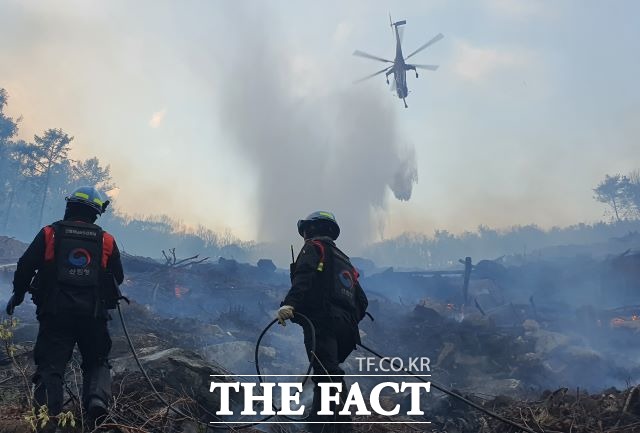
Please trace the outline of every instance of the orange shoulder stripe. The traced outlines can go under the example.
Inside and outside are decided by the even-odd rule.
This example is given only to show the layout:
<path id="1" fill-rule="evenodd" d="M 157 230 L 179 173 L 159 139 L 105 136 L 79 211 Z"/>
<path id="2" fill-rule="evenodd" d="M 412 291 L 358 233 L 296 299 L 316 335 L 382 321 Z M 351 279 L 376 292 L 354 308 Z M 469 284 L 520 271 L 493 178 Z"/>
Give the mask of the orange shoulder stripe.
<path id="1" fill-rule="evenodd" d="M 102 261 L 101 262 L 102 268 L 106 268 L 108 261 L 111 256 L 113 252 L 114 244 L 114 237 L 105 231 L 103 235 Z"/>
<path id="2" fill-rule="evenodd" d="M 45 253 L 44 258 L 45 262 L 50 262 L 54 260 L 55 252 L 55 247 L 54 230 L 52 226 L 47 226 L 43 228 L 45 241 Z"/>

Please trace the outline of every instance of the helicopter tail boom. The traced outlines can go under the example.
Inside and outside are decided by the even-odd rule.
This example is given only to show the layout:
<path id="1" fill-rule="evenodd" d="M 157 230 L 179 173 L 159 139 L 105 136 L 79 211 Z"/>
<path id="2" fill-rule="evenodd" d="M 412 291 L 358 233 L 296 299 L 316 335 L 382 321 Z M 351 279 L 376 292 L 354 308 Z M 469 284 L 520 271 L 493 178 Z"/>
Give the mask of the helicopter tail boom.
<path id="1" fill-rule="evenodd" d="M 391 28 L 396 27 L 396 28 L 401 25 L 405 25 L 406 24 L 406 20 L 403 20 L 395 22 L 392 21 L 391 15 L 389 12 L 389 20 Z"/>

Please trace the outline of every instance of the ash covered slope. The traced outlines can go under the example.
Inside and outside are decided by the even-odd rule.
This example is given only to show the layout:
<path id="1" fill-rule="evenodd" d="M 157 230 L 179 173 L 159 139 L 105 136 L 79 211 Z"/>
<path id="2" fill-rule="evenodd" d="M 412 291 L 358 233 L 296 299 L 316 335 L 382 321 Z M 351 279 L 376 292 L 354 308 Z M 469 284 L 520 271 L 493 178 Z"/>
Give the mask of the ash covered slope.
<path id="1" fill-rule="evenodd" d="M 536 304 L 518 302 L 509 287 L 492 286 L 496 281 L 478 271 L 469 292 L 485 305 L 486 312 L 474 307 L 464 309 L 450 300 L 459 294 L 461 280 L 454 278 L 443 281 L 424 281 L 410 290 L 417 291 L 415 300 L 395 296 L 391 286 L 404 285 L 402 273 L 384 280 L 385 292 L 377 285 L 380 274 L 363 279 L 364 288 L 371 287 L 371 310 L 377 321 L 362 323 L 363 342 L 393 357 L 430 356 L 434 381 L 460 390 L 488 407 L 551 430 L 564 431 L 573 423 L 574 431 L 586 431 L 602 422 L 604 427 L 631 423 L 639 413 L 637 390 L 597 392 L 613 384 L 622 386 L 627 378 L 639 377 L 636 364 L 628 349 L 638 330 L 634 307 L 607 311 L 596 306 L 578 309 L 576 305 L 559 307 L 540 301 Z M 123 308 L 134 343 L 157 388 L 171 401 L 180 400 L 183 408 L 199 418 L 212 419 L 195 400 L 212 407 L 206 381 L 212 372 L 254 373 L 253 353 L 256 337 L 270 320 L 288 288 L 288 275 L 263 260 L 258 267 L 222 259 L 216 263 L 172 260 L 163 263 L 140 257 L 124 256 L 127 279 L 122 288 L 134 303 Z M 112 323 L 113 345 L 114 394 L 121 399 L 114 409 L 114 422 L 134 426 L 146 425 L 149 430 L 158 429 L 165 409 L 154 398 L 135 365 L 117 320 Z M 304 371 L 305 359 L 298 327 L 276 328 L 266 339 L 259 355 L 266 373 L 293 374 Z M 433 391 L 425 417 L 435 422 L 432 426 L 450 431 L 508 431 L 500 425 Z M 15 334 L 20 364 L 31 367 L 31 350 L 37 329 L 33 306 L 27 303 L 18 310 L 20 322 Z M 0 373 L 5 414 L 12 414 L 14 426 L 20 415 L 21 380 L 5 358 Z M 194 424 L 169 414 L 168 419 L 175 431 L 187 431 Z M 360 349 L 346 363 L 347 372 L 358 373 L 356 357 L 367 355 Z M 542 394 L 545 388 L 580 387 L 579 395 L 561 388 L 558 392 Z M 9 278 L 3 277 L 0 298 L 7 300 Z M 375 378 L 362 379 L 361 386 L 366 389 L 377 383 Z M 74 368 L 68 371 L 67 382 L 74 384 Z M 489 307 L 486 300 L 492 296 L 499 299 Z M 585 387 L 598 393 L 590 395 L 582 391 Z M 549 273 L 550 282 L 557 274 Z"/>

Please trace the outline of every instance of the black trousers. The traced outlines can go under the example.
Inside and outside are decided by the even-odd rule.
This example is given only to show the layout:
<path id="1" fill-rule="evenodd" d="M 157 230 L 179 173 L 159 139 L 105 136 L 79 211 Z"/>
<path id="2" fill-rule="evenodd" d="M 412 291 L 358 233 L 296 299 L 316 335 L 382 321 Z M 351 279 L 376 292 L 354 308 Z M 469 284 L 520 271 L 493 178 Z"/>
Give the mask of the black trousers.
<path id="1" fill-rule="evenodd" d="M 337 415 L 338 411 L 342 408 L 342 404 L 338 405 L 332 404 L 330 409 L 334 412 L 333 416 L 321 416 L 316 413 L 321 409 L 320 390 L 319 383 L 342 383 L 341 401 L 345 399 L 348 392 L 344 378 L 345 371 L 339 365 L 346 360 L 355 347 L 354 332 L 352 324 L 338 320 L 331 320 L 329 324 L 314 320 L 316 345 L 315 354 L 311 353 L 312 347 L 312 332 L 307 323 L 303 324 L 304 342 L 310 361 L 313 367 L 314 396 L 310 414 L 308 428 L 313 433 L 327 433 L 351 430 L 351 425 L 347 424 L 338 425 L 332 423 L 351 421 L 350 417 Z"/>
<path id="2" fill-rule="evenodd" d="M 108 357 L 112 343 L 108 330 L 106 319 L 95 318 L 86 316 L 59 315 L 47 315 L 39 318 L 40 323 L 39 330 L 34 350 L 36 369 L 33 379 L 35 386 L 34 398 L 37 404 L 42 405 L 46 404 L 52 416 L 61 412 L 63 403 L 63 383 L 66 366 L 72 356 L 76 343 L 82 356 L 82 362 L 81 366 L 83 374 L 82 400 L 86 409 L 91 398 L 96 397 L 108 405 L 111 398 L 111 377 Z"/>

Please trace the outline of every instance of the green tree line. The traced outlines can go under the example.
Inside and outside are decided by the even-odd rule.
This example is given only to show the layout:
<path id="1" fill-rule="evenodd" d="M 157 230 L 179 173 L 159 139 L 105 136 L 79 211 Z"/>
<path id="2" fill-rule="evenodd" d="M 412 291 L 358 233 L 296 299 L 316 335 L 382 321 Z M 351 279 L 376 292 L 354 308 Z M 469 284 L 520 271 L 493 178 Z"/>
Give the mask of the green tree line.
<path id="1" fill-rule="evenodd" d="M 10 230 L 20 232 L 42 226 L 47 221 L 60 218 L 60 211 L 64 204 L 60 202 L 60 198 L 66 195 L 72 189 L 81 185 L 91 185 L 107 191 L 114 188 L 109 166 L 103 166 L 96 157 L 83 160 L 75 160 L 68 158 L 74 138 L 60 129 L 48 129 L 36 135 L 29 141 L 18 139 L 19 125 L 22 119 L 11 118 L 4 112 L 8 102 L 7 91 L 0 88 L 0 202 L 0 232 L 6 233 Z"/>
<path id="2" fill-rule="evenodd" d="M 415 267 L 443 267 L 456 266 L 458 258 L 470 255 L 476 259 L 497 257 L 506 254 L 522 253 L 554 245 L 595 243 L 640 230 L 640 170 L 624 175 L 607 175 L 593 190 L 595 199 L 606 205 L 606 213 L 610 221 L 544 230 L 534 225 L 520 226 L 499 230 L 481 226 L 475 231 L 453 234 L 445 230 L 436 230 L 433 235 L 410 233 L 370 245 L 362 254 L 381 264 Z M 61 129 L 48 129 L 27 141 L 17 138 L 22 118 L 13 119 L 4 112 L 8 102 L 7 91 L 0 88 L 0 234 L 11 235 L 28 242 L 41 226 L 61 218 L 64 208 L 64 197 L 74 188 L 81 185 L 93 185 L 106 192 L 116 187 L 108 165 L 104 165 L 96 157 L 83 160 L 74 160 L 69 157 L 74 138 Z M 216 233 L 204 227 L 191 229 L 164 215 L 133 218 L 117 212 L 117 203 L 101 219 L 101 223 L 117 236 L 125 251 L 159 258 L 161 250 L 174 247 L 182 255 L 201 254 L 213 257 L 220 256 L 244 261 L 257 259 L 259 255 L 277 248 L 238 240 L 230 232 Z"/>

